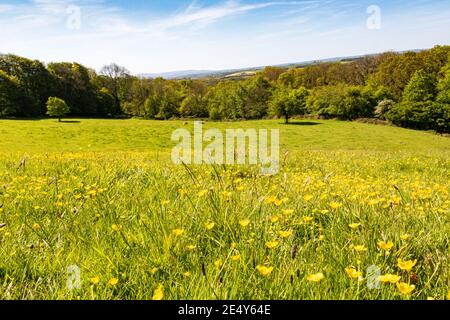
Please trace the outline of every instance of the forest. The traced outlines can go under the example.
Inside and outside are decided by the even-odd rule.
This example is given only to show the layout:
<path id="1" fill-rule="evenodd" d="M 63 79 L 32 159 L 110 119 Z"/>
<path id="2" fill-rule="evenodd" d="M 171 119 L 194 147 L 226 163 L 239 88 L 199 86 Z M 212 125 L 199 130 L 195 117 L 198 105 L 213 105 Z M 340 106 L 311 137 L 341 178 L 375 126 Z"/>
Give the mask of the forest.
<path id="1" fill-rule="evenodd" d="M 287 122 L 293 117 L 302 116 L 342 120 L 373 119 L 403 127 L 424 130 L 431 130 L 441 133 L 450 133 L 450 46 L 437 46 L 428 50 L 401 53 L 389 52 L 365 57 L 350 61 L 317 64 L 299 68 L 284 69 L 277 67 L 267 67 L 253 76 L 245 79 L 219 79 L 215 78 L 171 80 L 161 78 L 147 79 L 134 76 L 125 68 L 115 64 L 107 65 L 97 72 L 80 64 L 63 62 L 45 64 L 39 61 L 9 54 L 0 56 L 0 118 L 38 118 L 46 116 L 48 99 L 56 97 L 66 102 L 69 109 L 69 116 L 101 118 L 136 117 L 147 119 L 200 118 L 215 120 L 247 120 L 279 117 Z"/>

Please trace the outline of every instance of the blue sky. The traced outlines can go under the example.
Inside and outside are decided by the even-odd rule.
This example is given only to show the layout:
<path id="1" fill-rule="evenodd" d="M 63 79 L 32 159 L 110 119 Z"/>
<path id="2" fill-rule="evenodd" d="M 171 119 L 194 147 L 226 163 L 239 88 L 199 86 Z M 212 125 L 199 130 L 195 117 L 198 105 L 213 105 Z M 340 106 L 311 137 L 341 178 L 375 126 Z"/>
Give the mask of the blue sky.
<path id="1" fill-rule="evenodd" d="M 426 48 L 439 44 L 450 44 L 450 0 L 361 0 L 357 1 L 341 0 L 130 0 L 0 0 L 0 53 L 13 53 L 46 62 L 57 61 L 76 61 L 98 70 L 105 64 L 115 62 L 127 67 L 132 73 L 157 72 L 192 69 L 210 70 L 268 65 L 395 50 Z M 379 28 L 368 28 L 367 21 L 379 21 L 368 8 L 375 4 L 381 11 Z"/>

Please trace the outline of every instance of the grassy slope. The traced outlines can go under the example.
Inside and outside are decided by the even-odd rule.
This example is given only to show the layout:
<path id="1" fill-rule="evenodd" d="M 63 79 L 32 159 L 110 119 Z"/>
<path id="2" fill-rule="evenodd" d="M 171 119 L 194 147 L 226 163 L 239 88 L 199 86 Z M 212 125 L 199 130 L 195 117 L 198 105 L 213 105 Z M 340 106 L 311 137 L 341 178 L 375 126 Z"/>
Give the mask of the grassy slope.
<path id="1" fill-rule="evenodd" d="M 396 128 L 344 122 L 319 121 L 317 125 L 282 125 L 275 121 L 264 121 L 208 124 L 215 127 L 280 128 L 283 147 L 290 150 L 289 160 L 283 161 L 280 174 L 273 177 L 259 176 L 256 168 L 237 167 L 229 168 L 193 167 L 192 172 L 164 161 L 153 161 L 156 152 L 167 153 L 171 148 L 170 134 L 179 127 L 193 128 L 180 122 L 80 120 L 80 123 L 58 123 L 53 120 L 40 121 L 0 121 L 0 223 L 7 223 L 0 231 L 0 299 L 151 299 L 154 290 L 161 286 L 165 299 L 356 299 L 445 298 L 449 289 L 450 260 L 448 256 L 450 203 L 449 198 L 450 139 L 426 133 Z M 403 282 L 412 282 L 412 274 L 398 269 L 397 258 L 418 261 L 413 269 L 416 287 L 411 296 L 401 295 L 394 284 L 384 284 L 377 290 L 371 290 L 356 279 L 350 279 L 344 268 L 354 266 L 366 279 L 368 267 L 377 266 L 382 274 L 398 274 Z M 68 268 L 73 265 L 80 267 L 80 289 L 67 290 Z M 393 247 L 385 255 L 378 246 L 380 240 L 393 241 Z M 321 283 L 308 282 L 308 275 L 322 272 L 325 277 Z M 257 265 L 275 268 L 270 275 L 263 276 L 256 269 Z M 24 153 L 31 155 L 25 166 L 17 167 Z M 277 247 L 269 250 L 266 244 L 275 242 Z M 348 226 L 353 223 L 359 223 L 355 230 Z M 245 228 L 241 224 L 246 218 L 249 223 Z M 120 150 L 140 152 L 103 152 Z M 107 283 L 111 279 L 117 279 L 117 284 Z M 74 154 L 60 151 L 81 151 Z M 205 228 L 213 222 L 212 230 Z M 279 232 L 288 232 L 285 238 Z"/>
<path id="2" fill-rule="evenodd" d="M 5 153 L 45 152 L 110 151 L 156 151 L 169 150 L 173 145 L 170 140 L 171 133 L 178 128 L 192 129 L 192 123 L 186 126 L 184 122 L 178 121 L 163 122 L 155 121 L 123 120 L 83 120 L 73 123 L 59 123 L 53 120 L 41 121 L 0 121 L 0 152 Z M 276 121 L 250 121 L 234 123 L 207 123 L 205 128 L 216 127 L 221 129 L 232 128 L 277 128 L 281 130 L 281 139 L 282 147 L 292 151 L 297 149 L 316 150 L 338 150 L 409 151 L 416 153 L 450 151 L 450 139 L 428 133 L 398 128 L 346 122 L 328 121 L 300 122 L 287 126 Z"/>

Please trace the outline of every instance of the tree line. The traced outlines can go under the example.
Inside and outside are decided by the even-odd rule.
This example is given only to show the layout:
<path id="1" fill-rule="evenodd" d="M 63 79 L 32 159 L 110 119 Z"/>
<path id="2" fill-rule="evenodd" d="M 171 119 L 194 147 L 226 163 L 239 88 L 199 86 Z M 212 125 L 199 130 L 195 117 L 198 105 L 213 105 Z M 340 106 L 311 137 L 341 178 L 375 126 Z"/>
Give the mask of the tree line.
<path id="1" fill-rule="evenodd" d="M 250 78 L 237 80 L 217 79 L 184 80 L 146 79 L 133 76 L 124 68 L 114 64 L 106 66 L 98 73 L 77 63 L 51 63 L 45 66 L 42 62 L 12 55 L 0 55 L 0 117 L 40 117 L 46 115 L 49 98 L 59 98 L 66 103 L 72 116 L 101 117 L 134 116 L 149 119 L 194 118 L 208 118 L 215 120 L 259 119 L 271 117 L 283 118 L 287 123 L 292 116 L 308 115 L 328 119 L 353 120 L 359 118 L 378 118 L 404 127 L 450 133 L 450 46 L 437 46 L 431 49 L 418 52 L 396 53 L 391 52 L 369 56 L 351 61 L 324 63 L 298 68 L 284 69 L 276 67 L 268 67 Z"/>

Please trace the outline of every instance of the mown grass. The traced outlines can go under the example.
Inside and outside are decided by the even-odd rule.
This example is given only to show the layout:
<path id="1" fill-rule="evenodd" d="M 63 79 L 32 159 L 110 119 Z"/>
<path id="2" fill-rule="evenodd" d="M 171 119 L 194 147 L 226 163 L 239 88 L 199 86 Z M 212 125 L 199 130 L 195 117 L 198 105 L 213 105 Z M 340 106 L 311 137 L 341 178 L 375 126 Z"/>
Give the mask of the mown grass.
<path id="1" fill-rule="evenodd" d="M 317 125 L 283 125 L 273 121 L 226 123 L 207 123 L 207 127 L 230 128 L 280 128 L 283 152 L 281 172 L 275 176 L 261 176 L 257 167 L 177 166 L 170 163 L 170 136 L 173 130 L 182 127 L 192 129 L 192 123 L 176 122 L 83 120 L 79 123 L 59 123 L 47 121 L 0 121 L 0 223 L 7 224 L 0 229 L 0 297 L 6 299 L 204 299 L 446 299 L 449 289 L 450 139 L 431 134 L 389 127 L 319 120 Z M 396 284 L 381 283 L 379 288 L 371 289 L 366 284 L 379 277 L 367 272 L 371 266 L 381 273 L 401 276 L 399 282 L 415 286 L 410 294 L 402 294 Z M 70 265 L 80 268 L 81 287 L 69 290 L 66 282 L 73 276 Z M 418 262 L 410 271 L 401 270 L 397 260 Z M 379 241 L 392 242 L 392 248 L 386 249 Z"/>

